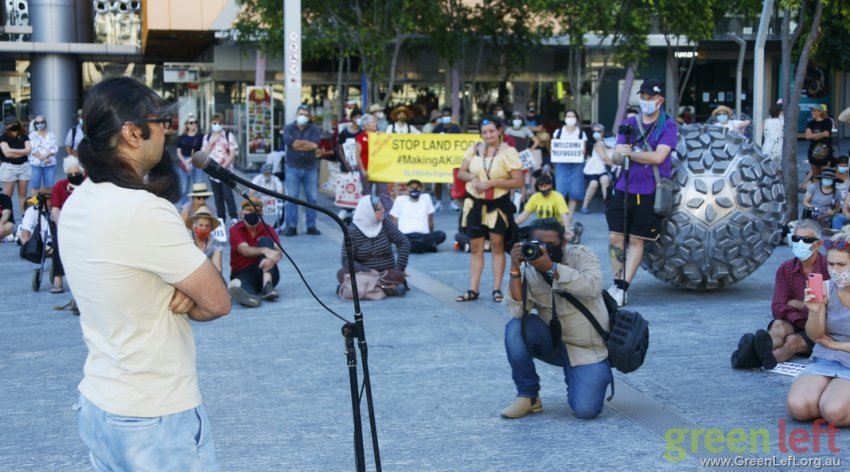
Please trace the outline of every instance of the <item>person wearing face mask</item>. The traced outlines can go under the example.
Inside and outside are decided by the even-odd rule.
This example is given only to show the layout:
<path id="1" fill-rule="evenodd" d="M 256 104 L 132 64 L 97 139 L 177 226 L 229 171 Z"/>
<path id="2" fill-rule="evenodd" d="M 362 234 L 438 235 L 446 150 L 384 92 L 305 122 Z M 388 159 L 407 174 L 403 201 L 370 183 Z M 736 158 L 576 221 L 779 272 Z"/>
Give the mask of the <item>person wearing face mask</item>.
<path id="1" fill-rule="evenodd" d="M 408 123 L 408 121 L 413 115 L 410 109 L 405 106 L 400 106 L 390 111 L 390 119 L 394 122 L 386 128 L 386 133 L 405 134 L 420 134 L 421 132 L 416 128 Z"/>
<path id="2" fill-rule="evenodd" d="M 365 277 L 377 277 L 386 295 L 404 296 L 407 290 L 405 270 L 407 266 L 412 243 L 399 229 L 392 218 L 386 215 L 380 198 L 368 195 L 361 198 L 354 212 L 353 220 L 348 228 L 352 244 L 355 271 Z M 337 280 L 340 285 L 349 269 L 348 256 L 344 243 L 341 252 L 342 267 L 337 273 Z M 393 244 L 396 249 L 396 255 L 393 254 Z"/>
<path id="3" fill-rule="evenodd" d="M 252 179 L 252 183 L 256 185 L 277 193 L 283 193 L 283 184 L 277 177 L 273 175 L 273 165 L 269 163 L 264 163 L 261 167 L 261 172 Z M 262 199 L 261 194 L 252 189 L 249 191 L 249 195 L 253 198 Z"/>
<path id="4" fill-rule="evenodd" d="M 16 186 L 17 189 L 20 214 L 22 214 L 28 185 L 31 175 L 31 169 L 28 161 L 32 148 L 29 137 L 24 128 L 15 116 L 10 115 L 4 119 L 5 131 L 0 138 L 0 180 L 3 184 L 3 193 L 11 197 Z"/>
<path id="5" fill-rule="evenodd" d="M 784 116 L 780 104 L 772 104 L 769 109 L 769 117 L 764 121 L 763 134 L 763 142 L 762 147 L 764 152 L 774 165 L 779 172 L 783 172 L 782 161 L 782 151 L 784 131 Z"/>
<path id="6" fill-rule="evenodd" d="M 458 134 L 462 132 L 461 128 L 453 120 L 451 107 L 445 107 L 441 110 L 437 125 L 433 128 L 432 133 L 439 134 L 447 133 L 450 134 Z M 435 183 L 434 186 L 434 194 L 436 201 L 434 208 L 436 212 L 442 210 L 442 196 L 443 184 Z M 459 211 L 461 209 L 452 201 L 450 205 L 453 210 Z"/>
<path id="7" fill-rule="evenodd" d="M 538 164 L 542 164 L 542 155 L 538 150 L 540 143 L 538 139 L 535 135 L 524 123 L 522 113 L 516 111 L 511 114 L 510 126 L 505 128 L 504 135 L 511 138 L 514 142 L 514 146 L 519 153 L 525 150 L 536 151 L 539 158 L 535 164 L 535 168 L 538 168 Z M 524 169 L 524 176 L 525 184 L 521 189 L 522 202 L 528 199 L 527 192 L 534 184 L 534 177 L 530 169 Z"/>
<path id="8" fill-rule="evenodd" d="M 82 110 L 78 110 L 73 118 L 74 124 L 67 132 L 64 144 L 66 155 L 76 157 L 78 147 L 84 136 L 83 125 L 84 121 L 83 119 Z"/>
<path id="9" fill-rule="evenodd" d="M 203 137 L 202 151 L 226 169 L 232 169 L 235 161 L 238 149 L 238 143 L 234 134 L 224 129 L 224 116 L 218 112 L 211 116 L 210 123 L 210 132 Z M 238 221 L 236 203 L 232 190 L 217 179 L 210 178 L 210 182 L 214 196 L 215 206 L 218 218 L 224 220 L 226 216 L 230 217 L 230 224 L 234 225 Z"/>
<path id="10" fill-rule="evenodd" d="M 186 224 L 187 228 L 192 232 L 192 237 L 195 244 L 213 264 L 220 273 L 222 270 L 222 256 L 224 244 L 212 236 L 212 232 L 220 225 L 219 221 L 215 218 L 207 207 L 203 206 L 194 212 L 190 220 Z"/>
<path id="11" fill-rule="evenodd" d="M 664 109 L 664 83 L 657 79 L 646 79 L 639 88 L 640 114 L 624 120 L 622 125 L 630 126 L 634 134 L 629 136 L 619 133 L 612 158 L 615 165 L 624 165 L 628 157 L 629 172 L 621 172 L 606 207 L 606 218 L 609 229 L 609 256 L 614 282 L 607 290 L 621 307 L 627 303 L 626 293 L 643 257 L 644 242 L 658 240 L 662 219 L 653 211 L 656 187 L 653 166 L 657 166 L 660 176 L 670 178 L 672 171 L 671 153 L 678 143 L 678 127 L 676 121 L 669 116 Z M 628 221 L 624 220 L 628 204 Z"/>
<path id="12" fill-rule="evenodd" d="M 378 103 L 374 103 L 368 108 L 368 112 L 375 118 L 376 125 L 378 131 L 383 132 L 386 130 L 389 124 L 387 120 L 384 111 L 384 107 Z"/>
<path id="13" fill-rule="evenodd" d="M 346 156 L 342 145 L 355 143 L 358 136 L 365 132 L 362 126 L 362 114 L 359 109 L 354 108 L 350 115 L 351 120 L 343 126 L 343 129 L 338 133 L 337 144 L 337 159 L 341 167 L 341 171 L 346 172 L 353 172 L 357 167 L 356 156 Z"/>
<path id="14" fill-rule="evenodd" d="M 600 263 L 594 252 L 585 246 L 569 244 L 563 228 L 554 218 L 535 220 L 531 227 L 530 240 L 539 242 L 541 255 L 531 260 L 524 259 L 520 243 L 515 244 L 511 251 L 509 294 L 507 301 L 508 312 L 512 317 L 505 327 L 505 347 L 517 393 L 516 399 L 500 413 L 503 417 L 512 419 L 543 411 L 539 395 L 540 385 L 533 360 L 537 359 L 562 368 L 567 387 L 567 400 L 576 418 L 589 419 L 597 417 L 602 410 L 607 387 L 613 380 L 605 341 L 589 323 L 579 309 L 560 294 L 569 293 L 583 304 L 604 330 L 609 330 L 609 317 L 602 295 L 602 271 Z M 548 324 L 555 315 L 560 323 L 560 333 L 552 333 Z M 537 315 L 542 323 L 534 322 Z M 536 309 L 536 316 L 528 313 Z"/>
<path id="15" fill-rule="evenodd" d="M 838 233 L 822 244 L 827 251 L 827 269 L 830 279 L 824 283 L 822 300 L 816 302 L 812 287 L 806 287 L 804 302 L 809 315 L 805 327 L 805 334 L 816 343 L 812 349 L 811 362 L 795 380 L 790 388 L 787 399 L 787 411 L 796 420 L 809 421 L 821 418 L 830 424 L 830 428 L 850 426 L 850 308 L 850 233 Z"/>
<path id="16" fill-rule="evenodd" d="M 806 287 L 804 300 L 809 316 L 806 325 L 806 334 L 816 342 L 812 350 L 811 362 L 795 380 L 788 392 L 788 413 L 798 421 L 810 421 L 820 418 L 829 423 L 830 428 L 850 426 L 850 308 L 850 255 L 850 233 L 838 233 L 822 245 L 826 248 L 827 270 L 831 279 L 823 284 L 823 299 L 816 302 L 812 287 Z"/>
<path id="17" fill-rule="evenodd" d="M 586 161 L 583 171 L 587 190 L 581 208 L 581 214 L 589 214 L 589 205 L 598 188 L 601 191 L 604 206 L 608 193 L 608 188 L 610 181 L 610 175 L 607 166 L 612 164 L 609 154 L 609 150 L 605 145 L 603 140 L 605 127 L 601 124 L 597 123 L 592 126 L 592 148 L 591 157 Z"/>
<path id="18" fill-rule="evenodd" d="M 841 211 L 843 196 L 835 187 L 836 175 L 835 170 L 829 167 L 822 170 L 820 174 L 813 179 L 816 181 L 810 184 L 803 199 L 803 208 L 802 217 L 816 220 L 824 227 L 831 228 L 831 221 L 833 216 Z"/>
<path id="19" fill-rule="evenodd" d="M 407 183 L 408 194 L 397 197 L 391 210 L 390 215 L 402 233 L 407 236 L 411 244 L 411 252 L 417 254 L 428 252 L 437 252 L 437 246 L 446 240 L 446 234 L 442 231 L 434 231 L 433 214 L 435 210 L 430 195 L 422 192 L 422 182 L 414 179 Z"/>
<path id="20" fill-rule="evenodd" d="M 58 226 L 64 205 L 67 200 L 70 196 L 86 179 L 85 170 L 76 157 L 72 156 L 66 156 L 63 160 L 63 170 L 67 177 L 56 182 L 51 191 L 51 218 L 54 224 Z M 53 265 L 54 277 L 52 293 L 60 293 L 64 292 L 63 283 L 65 273 L 61 260 L 58 254 L 58 243 L 55 248 Z M 58 230 L 55 238 L 58 238 Z"/>
<path id="21" fill-rule="evenodd" d="M 41 187 L 52 187 L 55 175 L 56 155 L 58 147 L 55 135 L 47 130 L 47 124 L 44 116 L 38 115 L 33 120 L 34 131 L 29 134 L 32 151 L 29 157 L 29 162 L 31 170 L 31 178 L 30 182 L 32 189 L 32 194 L 35 195 Z"/>
<path id="22" fill-rule="evenodd" d="M 730 131 L 735 131 L 743 133 L 746 128 L 750 125 L 751 121 L 749 120 L 732 120 L 733 112 L 728 106 L 721 105 L 711 112 L 710 118 L 716 121 L 712 124 L 725 128 Z"/>
<path id="23" fill-rule="evenodd" d="M 526 126 L 534 133 L 538 133 L 544 131 L 544 129 L 542 125 L 542 121 L 538 115 L 536 103 L 533 101 L 528 101 L 526 107 L 526 113 L 525 118 Z"/>
<path id="24" fill-rule="evenodd" d="M 262 300 L 276 300 L 279 296 L 275 288 L 281 278 L 277 265 L 282 257 L 278 236 L 266 225 L 261 223 L 261 217 L 253 207 L 262 210 L 262 204 L 258 199 L 243 200 L 241 207 L 241 221 L 231 227 L 229 233 L 231 274 L 228 289 L 232 298 L 245 307 L 254 308 L 260 306 Z"/>
<path id="25" fill-rule="evenodd" d="M 542 173 L 536 182 L 536 193 L 532 194 L 525 206 L 522 213 L 516 217 L 516 224 L 521 225 L 532 215 L 536 215 L 537 219 L 555 218 L 559 223 L 568 228 L 571 220 L 569 209 L 565 199 L 562 194 L 553 189 L 553 180 L 550 174 Z M 571 237 L 573 235 L 568 232 L 567 236 Z"/>
<path id="26" fill-rule="evenodd" d="M 805 133 L 805 138 L 809 140 L 808 159 L 811 165 L 811 169 L 806 181 L 818 175 L 825 166 L 829 165 L 833 158 L 833 151 L 831 143 L 833 124 L 827 113 L 828 108 L 826 104 L 812 106 L 811 111 L 812 119 L 807 123 Z"/>
<path id="27" fill-rule="evenodd" d="M 207 177 L 202 169 L 196 168 L 192 165 L 191 160 L 192 155 L 203 148 L 203 141 L 204 135 L 200 132 L 198 119 L 195 115 L 189 114 L 184 123 L 184 132 L 178 137 L 176 146 L 177 160 L 177 173 L 180 178 L 181 192 L 181 203 L 185 204 L 188 203 L 190 190 L 193 184 L 206 183 Z"/>
<path id="28" fill-rule="evenodd" d="M 836 188 L 842 195 L 846 195 L 850 186 L 850 156 L 842 155 L 837 158 L 835 167 L 836 173 L 836 183 L 835 181 Z"/>
<path id="29" fill-rule="evenodd" d="M 316 204 L 318 197 L 318 175 L 317 152 L 321 138 L 321 129 L 312 122 L 310 110 L 306 105 L 302 105 L 297 108 L 295 120 L 284 127 L 284 142 L 286 146 L 285 176 L 286 194 L 299 199 L 302 189 L 306 202 Z M 283 236 L 291 237 L 296 235 L 300 208 L 294 203 L 286 202 L 285 212 L 286 229 Z M 311 209 L 305 209 L 307 231 L 308 235 L 321 235 L 316 226 L 316 211 Z"/>
<path id="30" fill-rule="evenodd" d="M 792 235 L 792 250 L 794 257 L 782 263 L 776 272 L 774 289 L 771 306 L 773 318 L 765 329 L 760 329 L 753 333 L 746 333 L 740 338 L 737 349 L 731 354 L 731 366 L 736 369 L 758 368 L 773 369 L 778 362 L 786 362 L 796 355 L 808 355 L 814 344 L 806 334 L 805 327 L 809 314 L 804 303 L 804 293 L 810 273 L 821 274 L 826 281 L 831 277 L 827 272 L 827 259 L 817 251 L 821 246 L 822 228 L 812 220 L 805 219 L 797 222 Z"/>
<path id="31" fill-rule="evenodd" d="M 583 201 L 585 194 L 585 185 L 583 173 L 584 163 L 554 163 L 555 188 L 568 199 L 570 211 L 573 215 L 577 209 L 579 202 Z M 580 127 L 580 119 L 577 111 L 569 108 L 565 113 L 564 126 L 554 132 L 553 139 L 574 140 L 582 141 L 582 150 L 586 149 L 587 135 Z M 586 154 L 582 157 L 586 158 Z"/>

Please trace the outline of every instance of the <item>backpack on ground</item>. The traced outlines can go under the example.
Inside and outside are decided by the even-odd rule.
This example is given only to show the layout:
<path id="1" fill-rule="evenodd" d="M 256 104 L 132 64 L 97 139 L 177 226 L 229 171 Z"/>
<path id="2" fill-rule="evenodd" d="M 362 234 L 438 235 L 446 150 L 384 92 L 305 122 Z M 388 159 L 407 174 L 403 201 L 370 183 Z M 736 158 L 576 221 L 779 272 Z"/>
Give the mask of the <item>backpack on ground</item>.
<path id="1" fill-rule="evenodd" d="M 587 308 L 574 296 L 566 292 L 556 292 L 571 303 L 586 317 L 606 343 L 610 365 L 623 373 L 628 373 L 637 370 L 644 362 L 649 345 L 649 323 L 639 313 L 618 308 L 616 302 L 608 292 L 603 289 L 602 294 L 609 317 L 610 331 L 606 332 Z"/>

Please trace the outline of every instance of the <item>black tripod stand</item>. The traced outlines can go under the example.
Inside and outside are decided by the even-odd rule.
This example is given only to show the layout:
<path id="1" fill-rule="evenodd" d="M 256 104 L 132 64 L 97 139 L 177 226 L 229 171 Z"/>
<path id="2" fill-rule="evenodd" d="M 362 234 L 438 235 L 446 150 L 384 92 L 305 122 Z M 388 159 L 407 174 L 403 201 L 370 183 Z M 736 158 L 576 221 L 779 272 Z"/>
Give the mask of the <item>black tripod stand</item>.
<path id="1" fill-rule="evenodd" d="M 342 230 L 348 263 L 348 269 L 351 280 L 354 309 L 354 322 L 346 321 L 341 330 L 344 339 L 346 359 L 349 373 L 354 431 L 355 466 L 358 472 L 365 472 L 365 454 L 363 442 L 361 411 L 361 395 L 358 387 L 357 358 L 354 343 L 355 338 L 361 354 L 361 366 L 363 373 L 363 388 L 365 392 L 369 421 L 375 466 L 377 472 L 382 471 L 368 364 L 368 349 L 356 280 L 352 242 L 346 225 L 335 213 L 322 207 L 305 201 L 268 190 L 223 169 L 201 152 L 192 155 L 193 164 L 211 176 L 221 181 L 235 191 L 237 183 L 263 194 L 299 205 L 327 215 L 333 219 Z"/>

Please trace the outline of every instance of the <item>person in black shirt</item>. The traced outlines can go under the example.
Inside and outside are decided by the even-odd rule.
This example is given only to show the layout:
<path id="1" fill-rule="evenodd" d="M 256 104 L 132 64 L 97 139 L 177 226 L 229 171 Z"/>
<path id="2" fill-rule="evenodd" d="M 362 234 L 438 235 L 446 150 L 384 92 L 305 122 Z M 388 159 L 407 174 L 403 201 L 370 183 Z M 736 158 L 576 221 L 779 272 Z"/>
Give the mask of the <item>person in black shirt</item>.
<path id="1" fill-rule="evenodd" d="M 31 175 L 31 169 L 28 161 L 28 157 L 32 150 L 26 130 L 14 115 L 4 118 L 5 132 L 0 138 L 0 179 L 3 183 L 3 193 L 11 197 L 17 182 L 18 197 L 21 213 L 26 197 L 26 192 Z"/>
<path id="2" fill-rule="evenodd" d="M 181 205 L 188 203 L 188 194 L 193 184 L 203 183 L 206 184 L 206 177 L 202 169 L 194 168 L 191 163 L 191 158 L 194 153 L 202 149 L 204 135 L 199 129 L 199 123 L 197 118 L 194 114 L 189 114 L 185 122 L 184 133 L 179 136 L 177 140 L 178 175 L 180 178 L 181 200 Z"/>
<path id="3" fill-rule="evenodd" d="M 811 108 L 812 120 L 807 123 L 805 134 L 806 139 L 809 140 L 808 159 L 811 166 L 811 172 L 807 177 L 807 181 L 819 175 L 824 168 L 833 162 L 833 155 L 831 143 L 831 136 L 833 124 L 827 113 L 828 108 L 826 104 L 820 104 Z"/>
<path id="4" fill-rule="evenodd" d="M 341 170 L 345 172 L 349 172 L 353 170 L 357 167 L 357 160 L 356 153 L 352 153 L 353 162 L 349 162 L 347 157 L 344 152 L 343 145 L 350 140 L 353 144 L 357 136 L 365 131 L 360 125 L 360 120 L 363 112 L 356 108 L 350 112 L 350 120 L 338 134 L 337 145 L 337 158 L 341 166 Z"/>

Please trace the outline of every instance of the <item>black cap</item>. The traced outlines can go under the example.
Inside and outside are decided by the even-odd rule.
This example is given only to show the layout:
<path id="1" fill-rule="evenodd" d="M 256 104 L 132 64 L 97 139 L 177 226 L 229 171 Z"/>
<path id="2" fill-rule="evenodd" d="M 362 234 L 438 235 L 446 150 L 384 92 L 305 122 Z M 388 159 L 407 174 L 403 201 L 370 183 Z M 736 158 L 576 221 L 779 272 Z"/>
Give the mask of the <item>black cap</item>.
<path id="1" fill-rule="evenodd" d="M 17 123 L 19 121 L 17 117 L 13 115 L 9 115 L 4 118 L 4 125 L 6 126 L 11 125 Z"/>
<path id="2" fill-rule="evenodd" d="M 660 79 L 651 78 L 646 80 L 641 84 L 638 94 L 647 94 L 651 96 L 660 95 L 664 96 L 664 84 Z"/>

